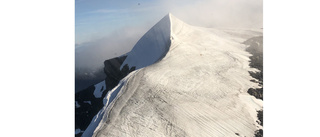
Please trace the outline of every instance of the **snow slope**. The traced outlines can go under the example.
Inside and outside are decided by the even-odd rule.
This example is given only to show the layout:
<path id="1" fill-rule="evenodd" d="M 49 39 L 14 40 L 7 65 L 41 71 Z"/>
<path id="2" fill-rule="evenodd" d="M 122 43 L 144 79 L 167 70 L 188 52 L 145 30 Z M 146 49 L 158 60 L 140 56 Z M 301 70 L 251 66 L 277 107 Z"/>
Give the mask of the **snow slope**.
<path id="1" fill-rule="evenodd" d="M 246 40 L 243 36 L 250 37 L 263 34 L 258 30 L 250 31 L 241 30 L 242 35 L 233 35 L 240 32 L 233 32 L 216 29 L 211 29 L 191 26 L 183 22 L 170 14 L 165 17 L 141 38 L 137 44 L 129 54 L 123 65 L 127 63 L 130 67 L 135 66 L 139 69 L 131 73 L 120 82 L 119 85 L 109 92 L 105 98 L 105 106 L 96 116 L 88 128 L 82 136 L 139 136 L 147 137 L 178 136 L 203 137 L 222 136 L 237 136 L 236 133 L 240 136 L 254 136 L 254 131 L 261 128 L 257 123 L 257 110 L 261 109 L 262 105 L 262 101 L 258 100 L 246 93 L 249 87 L 258 87 L 256 83 L 250 82 L 251 78 L 248 71 L 257 71 L 249 67 L 249 58 L 250 54 L 244 50 L 246 46 L 240 43 Z"/>
<path id="2" fill-rule="evenodd" d="M 170 46 L 170 20 L 169 16 L 166 16 L 163 18 L 142 37 L 128 54 L 128 56 L 122 65 L 120 69 L 121 70 L 124 65 L 128 64 L 129 68 L 135 66 L 137 70 L 138 69 L 145 67 L 152 64 L 156 62 L 160 59 L 165 56 L 165 55 L 168 51 Z"/>

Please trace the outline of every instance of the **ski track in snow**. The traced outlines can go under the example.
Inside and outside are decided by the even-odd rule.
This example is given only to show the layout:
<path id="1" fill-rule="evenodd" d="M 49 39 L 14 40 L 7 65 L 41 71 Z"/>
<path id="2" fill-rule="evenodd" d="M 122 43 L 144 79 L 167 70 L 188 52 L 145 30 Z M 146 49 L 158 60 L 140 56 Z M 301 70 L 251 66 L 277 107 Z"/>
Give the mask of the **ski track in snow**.
<path id="1" fill-rule="evenodd" d="M 211 29 L 191 26 L 183 22 L 169 14 L 156 24 L 146 35 L 139 40 L 143 43 L 144 39 L 153 38 L 163 42 L 159 44 L 153 45 L 149 42 L 148 48 L 136 45 L 130 53 L 125 61 L 130 66 L 136 66 L 140 69 L 133 72 L 120 81 L 119 85 L 109 92 L 104 100 L 105 106 L 94 118 L 83 136 L 128 136 L 158 137 L 171 136 L 209 137 L 216 136 L 238 136 L 234 133 L 239 133 L 240 136 L 254 136 L 254 131 L 262 127 L 257 122 L 257 110 L 262 109 L 262 101 L 255 98 L 246 93 L 249 87 L 258 87 L 257 83 L 250 82 L 251 78 L 248 71 L 257 71 L 249 66 L 249 58 L 250 54 L 244 50 L 246 46 L 240 43 L 253 36 L 262 35 L 261 30 L 250 31 L 242 30 L 236 31 L 217 29 Z M 143 49 L 147 49 L 154 54 L 144 54 Z M 146 62 L 138 62 L 144 58 L 152 58 Z M 170 34 L 166 33 L 167 29 L 162 27 L 167 27 L 169 22 Z M 163 46 L 169 48 L 169 50 L 159 47 L 157 46 Z M 165 56 L 161 59 L 165 51 L 168 51 Z M 171 45 L 166 45 L 169 39 Z M 156 34 L 160 34 L 159 38 Z"/>

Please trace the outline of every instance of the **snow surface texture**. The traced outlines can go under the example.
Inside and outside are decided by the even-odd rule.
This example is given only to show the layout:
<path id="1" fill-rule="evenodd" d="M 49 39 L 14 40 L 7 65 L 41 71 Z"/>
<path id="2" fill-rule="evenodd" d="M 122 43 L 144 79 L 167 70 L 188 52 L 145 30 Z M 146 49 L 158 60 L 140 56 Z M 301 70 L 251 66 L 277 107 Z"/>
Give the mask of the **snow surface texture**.
<path id="1" fill-rule="evenodd" d="M 245 51 L 246 46 L 240 43 L 253 36 L 262 35 L 261 30 L 255 30 L 227 31 L 219 29 L 211 29 L 191 26 L 182 22 L 170 14 L 165 17 L 140 39 L 138 43 L 129 54 L 124 64 L 141 68 L 131 73 L 120 82 L 119 85 L 109 92 L 105 98 L 105 106 L 94 118 L 83 136 L 140 136 L 147 137 L 180 136 L 201 137 L 224 136 L 237 136 L 236 133 L 240 136 L 254 136 L 254 131 L 262 127 L 257 124 L 257 110 L 262 109 L 262 101 L 250 96 L 246 91 L 251 87 L 259 87 L 256 83 L 250 82 L 251 77 L 247 71 L 258 71 L 249 67 L 249 53 Z M 152 30 L 163 30 L 163 33 L 152 33 Z M 147 45 L 139 45 L 139 43 L 150 43 Z M 249 36 L 239 35 L 235 35 L 241 33 Z M 149 39 L 154 38 L 154 43 Z M 166 41 L 169 37 L 170 41 Z M 168 52 L 165 48 L 169 48 Z M 169 28 L 169 35 L 167 32 Z"/>
<path id="2" fill-rule="evenodd" d="M 114 99 L 118 96 L 116 95 L 120 95 L 119 93 L 122 88 L 125 82 L 126 84 L 128 79 L 128 78 L 135 74 L 136 71 L 134 71 L 120 81 L 118 85 L 116 87 L 109 91 L 108 92 L 106 96 L 103 100 L 103 104 L 105 105 L 92 120 L 90 124 L 84 132 L 82 136 L 83 137 L 91 137 L 96 128 L 101 121 L 106 121 L 101 119 L 104 118 L 108 118 L 104 116 L 105 112 L 109 112 L 109 110 L 113 107 L 108 107 L 111 106 L 112 106 L 114 102 Z"/>

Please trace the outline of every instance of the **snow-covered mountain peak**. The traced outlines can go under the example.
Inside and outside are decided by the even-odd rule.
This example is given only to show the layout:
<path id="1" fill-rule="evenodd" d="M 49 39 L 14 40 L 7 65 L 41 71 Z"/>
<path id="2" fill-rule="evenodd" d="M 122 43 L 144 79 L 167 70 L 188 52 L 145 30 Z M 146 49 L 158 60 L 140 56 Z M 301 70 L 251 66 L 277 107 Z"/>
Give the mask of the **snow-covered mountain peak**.
<path id="1" fill-rule="evenodd" d="M 169 14 L 164 17 L 156 24 L 140 39 L 129 53 L 127 58 L 122 65 L 120 69 L 125 65 L 128 64 L 129 68 L 134 67 L 136 67 L 136 69 L 141 69 L 139 68 L 145 67 L 152 64 L 156 62 L 160 59 L 165 56 L 168 50 L 170 45 L 171 27 L 170 14 Z"/>
<path id="2" fill-rule="evenodd" d="M 247 35 L 251 37 L 256 36 L 245 31 L 241 32 L 241 35 L 233 32 L 192 26 L 185 23 L 169 13 L 150 29 L 137 43 L 127 57 L 122 66 L 136 67 L 137 70 L 132 72 L 118 83 L 119 84 L 106 95 L 104 108 L 99 112 L 83 135 L 84 137 L 89 136 L 160 136 L 158 137 L 168 136 L 254 136 L 254 132 L 261 127 L 257 122 L 257 110 L 262 109 L 262 101 L 254 98 L 247 93 L 249 88 L 258 86 L 258 84 L 250 81 L 252 79 L 248 72 L 253 70 L 249 65 L 249 53 L 245 51 L 246 45 L 239 43 L 246 40 L 242 35 Z"/>
<path id="3" fill-rule="evenodd" d="M 128 68 L 135 67 L 138 69 L 151 65 L 160 60 L 165 56 L 169 49 L 171 44 L 172 38 L 176 37 L 176 35 L 180 33 L 183 28 L 187 29 L 184 27 L 189 26 L 174 16 L 170 13 L 169 13 L 165 16 L 156 24 L 140 39 L 129 53 L 127 58 L 122 65 L 120 69 L 122 69 L 126 64 L 130 67 Z"/>

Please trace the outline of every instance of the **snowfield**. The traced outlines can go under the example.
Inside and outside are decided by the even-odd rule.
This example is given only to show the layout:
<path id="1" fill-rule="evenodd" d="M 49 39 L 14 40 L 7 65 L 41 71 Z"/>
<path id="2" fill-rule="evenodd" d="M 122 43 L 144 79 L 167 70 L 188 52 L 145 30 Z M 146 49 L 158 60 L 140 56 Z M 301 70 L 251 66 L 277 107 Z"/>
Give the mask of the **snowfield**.
<path id="1" fill-rule="evenodd" d="M 247 89 L 258 87 L 257 83 L 250 82 L 252 78 L 247 71 L 258 71 L 249 67 L 249 53 L 245 51 L 246 46 L 242 42 L 251 37 L 262 35 L 262 30 L 242 30 L 214 29 L 191 26 L 174 17 L 169 13 L 144 35 L 128 55 L 122 66 L 127 64 L 131 67 L 136 66 L 137 70 L 131 73 L 121 81 L 117 87 L 110 91 L 108 93 L 104 100 L 105 106 L 94 118 L 83 136 L 134 137 L 132 136 L 145 137 L 166 137 L 170 136 L 197 137 L 211 137 L 215 136 L 219 137 L 230 136 L 243 136 L 252 137 L 257 129 L 263 128 L 257 122 L 257 110 L 262 109 L 262 101 L 255 98 L 247 93 Z"/>

